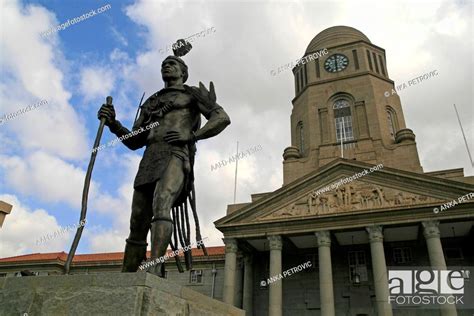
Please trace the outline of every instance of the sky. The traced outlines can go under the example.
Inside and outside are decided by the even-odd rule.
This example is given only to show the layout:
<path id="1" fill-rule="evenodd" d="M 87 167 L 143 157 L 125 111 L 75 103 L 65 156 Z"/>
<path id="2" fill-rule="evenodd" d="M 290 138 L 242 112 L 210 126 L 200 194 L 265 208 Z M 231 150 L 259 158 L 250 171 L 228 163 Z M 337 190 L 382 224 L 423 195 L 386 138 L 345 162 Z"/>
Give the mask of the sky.
<path id="1" fill-rule="evenodd" d="M 351 26 L 361 31 L 376 45 L 386 50 L 388 75 L 398 85 L 437 69 L 438 75 L 418 84 L 399 91 L 407 127 L 415 132 L 420 159 L 425 172 L 463 167 L 466 176 L 474 173 L 453 107 L 456 103 L 470 149 L 474 151 L 473 82 L 473 4 L 471 0 L 397 1 L 174 1 L 148 0 L 126 1 L 34 1 L 0 0 L 0 118 L 29 106 L 30 110 L 0 124 L 0 199 L 14 206 L 0 231 L 0 258 L 39 252 L 68 252 L 75 230 L 70 230 L 51 240 L 38 244 L 37 239 L 79 222 L 82 188 L 98 126 L 97 111 L 108 95 L 113 96 L 117 117 L 125 127 L 131 127 L 142 93 L 148 96 L 163 88 L 160 69 L 166 47 L 177 40 L 213 28 L 213 32 L 195 40 L 191 52 L 184 57 L 189 69 L 188 85 L 214 83 L 218 102 L 231 117 L 232 124 L 216 137 L 199 142 L 195 166 L 197 202 L 202 234 L 209 246 L 223 245 L 222 235 L 212 223 L 226 215 L 227 204 L 233 203 L 235 164 L 211 170 L 212 165 L 235 154 L 237 142 L 241 151 L 259 146 L 260 150 L 239 162 L 236 203 L 250 202 L 250 194 L 276 190 L 282 186 L 282 152 L 290 143 L 290 117 L 294 95 L 294 85 L 291 70 L 272 77 L 271 71 L 302 56 L 312 38 L 326 28 L 338 25 Z M 128 233 L 133 182 L 143 150 L 131 151 L 121 144 L 99 150 L 93 172 L 86 225 L 77 253 L 91 253 L 123 251 Z M 56 32 L 44 35 L 50 29 L 93 10 L 96 14 Z M 101 143 L 112 141 L 115 137 L 105 128 Z M 96 12 L 106 6 L 103 13 Z"/>

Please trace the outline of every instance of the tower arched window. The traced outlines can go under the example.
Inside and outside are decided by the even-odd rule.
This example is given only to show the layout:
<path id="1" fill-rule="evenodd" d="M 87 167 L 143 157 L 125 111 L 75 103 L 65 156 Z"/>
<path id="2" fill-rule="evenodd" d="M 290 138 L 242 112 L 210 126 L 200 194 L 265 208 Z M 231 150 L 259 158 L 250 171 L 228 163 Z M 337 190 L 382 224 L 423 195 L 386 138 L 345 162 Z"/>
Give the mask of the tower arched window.
<path id="1" fill-rule="evenodd" d="M 387 106 L 386 111 L 390 136 L 394 141 L 396 133 L 398 129 L 398 123 L 395 111 L 391 108 L 392 107 Z"/>
<path id="2" fill-rule="evenodd" d="M 349 101 L 345 99 L 339 99 L 335 101 L 333 106 L 335 122 L 336 134 L 336 141 L 339 142 L 342 140 L 343 142 L 348 141 L 354 139 L 353 130 L 351 110 Z"/>
<path id="3" fill-rule="evenodd" d="M 297 125 L 298 147 L 299 145 L 300 152 L 302 156 L 304 153 L 304 132 L 303 123 L 300 121 Z"/>

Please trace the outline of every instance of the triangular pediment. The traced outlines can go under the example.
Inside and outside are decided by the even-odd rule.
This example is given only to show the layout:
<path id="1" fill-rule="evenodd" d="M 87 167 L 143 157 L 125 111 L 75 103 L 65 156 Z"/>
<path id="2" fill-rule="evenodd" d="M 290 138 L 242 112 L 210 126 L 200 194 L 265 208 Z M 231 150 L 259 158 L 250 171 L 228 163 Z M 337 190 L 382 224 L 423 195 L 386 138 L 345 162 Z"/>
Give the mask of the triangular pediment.
<path id="1" fill-rule="evenodd" d="M 335 214 L 358 211 L 409 206 L 420 204 L 435 203 L 440 203 L 444 200 L 425 195 L 416 194 L 400 189 L 391 188 L 366 182 L 362 180 L 358 181 L 353 181 L 349 183 L 337 185 L 343 181 L 346 177 L 342 177 L 332 184 L 322 188 L 314 188 L 308 193 L 296 196 L 291 200 L 284 204 L 276 210 L 264 214 L 254 219 L 258 221 L 272 220 L 278 218 L 292 218 Z"/>
<path id="2" fill-rule="evenodd" d="M 473 191 L 474 186 L 462 182 L 444 179 L 428 175 L 384 167 L 374 172 L 363 172 L 375 166 L 363 162 L 340 159 L 285 186 L 253 202 L 215 222 L 217 228 L 227 226 L 247 224 L 258 224 L 283 219 L 293 219 L 297 220 L 348 214 L 371 211 L 386 211 L 411 208 L 425 205 L 438 205 Z M 367 174 L 354 178 L 349 178 L 361 172 Z"/>

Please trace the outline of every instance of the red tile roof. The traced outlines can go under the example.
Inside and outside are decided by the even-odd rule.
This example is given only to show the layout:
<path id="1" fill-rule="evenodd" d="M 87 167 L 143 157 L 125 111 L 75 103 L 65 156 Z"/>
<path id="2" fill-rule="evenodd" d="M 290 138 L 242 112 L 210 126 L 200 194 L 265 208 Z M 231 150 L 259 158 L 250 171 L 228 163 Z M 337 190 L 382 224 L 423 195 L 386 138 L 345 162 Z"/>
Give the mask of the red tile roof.
<path id="1" fill-rule="evenodd" d="M 45 261 L 53 261 L 57 260 L 65 262 L 67 258 L 67 253 L 63 252 L 57 252 L 55 253 L 37 253 L 17 256 L 4 258 L 0 258 L 0 263 L 15 262 L 22 262 Z M 123 252 L 113 252 L 111 253 L 80 254 L 75 255 L 72 262 L 110 261 L 123 261 Z M 217 256 L 225 254 L 225 246 L 217 246 L 215 247 L 206 247 L 209 256 Z M 205 257 L 201 249 L 193 248 L 192 251 L 192 256 L 195 258 L 205 258 Z M 147 257 L 150 258 L 150 251 L 147 251 Z M 170 254 L 172 250 L 168 250 L 168 254 Z"/>

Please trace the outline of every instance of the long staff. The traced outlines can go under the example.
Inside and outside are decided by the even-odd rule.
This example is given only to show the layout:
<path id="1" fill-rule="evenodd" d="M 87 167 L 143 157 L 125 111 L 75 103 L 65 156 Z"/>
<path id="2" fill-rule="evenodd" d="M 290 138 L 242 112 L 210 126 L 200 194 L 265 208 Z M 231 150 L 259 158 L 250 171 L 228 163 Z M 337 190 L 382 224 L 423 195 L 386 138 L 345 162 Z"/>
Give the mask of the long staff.
<path id="1" fill-rule="evenodd" d="M 86 217 L 87 209 L 88 196 L 91 178 L 93 168 L 98 150 L 93 150 L 91 154 L 90 160 L 86 174 L 83 191 L 81 209 L 80 219 L 80 223 L 84 223 Z M 77 248 L 85 225 L 80 225 L 78 227 L 65 264 L 64 271 L 65 269 L 65 274 L 69 274 L 70 268 L 71 263 L 75 254 Z M 100 120 L 100 124 L 97 132 L 93 148 L 98 148 L 105 124 L 105 119 L 103 116 Z M 106 99 L 107 106 L 111 106 L 113 98 L 109 95 Z"/>

